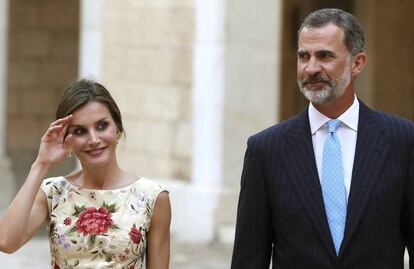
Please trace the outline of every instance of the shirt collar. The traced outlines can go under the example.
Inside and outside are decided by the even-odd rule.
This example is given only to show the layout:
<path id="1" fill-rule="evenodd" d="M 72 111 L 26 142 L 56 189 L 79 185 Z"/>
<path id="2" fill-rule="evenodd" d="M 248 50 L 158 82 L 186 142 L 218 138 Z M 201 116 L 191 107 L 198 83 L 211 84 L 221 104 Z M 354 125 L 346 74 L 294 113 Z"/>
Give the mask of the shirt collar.
<path id="1" fill-rule="evenodd" d="M 337 118 L 342 122 L 348 127 L 356 132 L 358 130 L 359 110 L 359 102 L 356 96 L 355 96 L 353 104 L 342 114 Z M 312 103 L 309 104 L 308 112 L 311 132 L 313 136 L 325 123 L 331 119 L 320 112 L 314 107 Z"/>

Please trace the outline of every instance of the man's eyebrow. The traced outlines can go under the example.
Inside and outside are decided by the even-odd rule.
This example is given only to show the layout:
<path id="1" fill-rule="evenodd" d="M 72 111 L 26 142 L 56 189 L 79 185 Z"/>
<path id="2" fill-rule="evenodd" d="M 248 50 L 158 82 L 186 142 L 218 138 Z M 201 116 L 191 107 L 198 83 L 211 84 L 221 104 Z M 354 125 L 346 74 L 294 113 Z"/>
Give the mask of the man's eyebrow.
<path id="1" fill-rule="evenodd" d="M 322 55 L 322 54 L 334 56 L 336 55 L 333 51 L 329 50 L 319 50 L 321 51 L 317 51 L 316 54 L 318 55 Z"/>
<path id="2" fill-rule="evenodd" d="M 309 53 L 308 50 L 300 49 L 297 51 L 297 55 L 304 55 Z"/>

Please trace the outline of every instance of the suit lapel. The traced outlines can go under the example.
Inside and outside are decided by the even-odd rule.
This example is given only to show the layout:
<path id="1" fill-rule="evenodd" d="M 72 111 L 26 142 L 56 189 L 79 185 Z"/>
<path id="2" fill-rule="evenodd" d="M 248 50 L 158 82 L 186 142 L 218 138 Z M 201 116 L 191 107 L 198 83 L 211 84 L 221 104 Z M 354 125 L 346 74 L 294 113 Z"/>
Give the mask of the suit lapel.
<path id="1" fill-rule="evenodd" d="M 283 149 L 284 164 L 297 189 L 298 194 L 302 201 L 304 206 L 313 222 L 325 245 L 332 256 L 336 256 L 326 216 L 320 183 L 316 165 L 313 147 L 307 109 L 295 119 L 287 132 L 286 143 Z"/>
<path id="2" fill-rule="evenodd" d="M 349 242 L 357 227 L 365 210 L 372 188 L 379 176 L 382 170 L 383 164 L 386 158 L 388 147 L 384 136 L 385 126 L 381 118 L 376 113 L 360 102 L 360 114 L 358 128 L 357 140 L 352 177 L 351 186 L 348 202 L 347 218 L 344 238 L 339 255 L 343 252 Z"/>

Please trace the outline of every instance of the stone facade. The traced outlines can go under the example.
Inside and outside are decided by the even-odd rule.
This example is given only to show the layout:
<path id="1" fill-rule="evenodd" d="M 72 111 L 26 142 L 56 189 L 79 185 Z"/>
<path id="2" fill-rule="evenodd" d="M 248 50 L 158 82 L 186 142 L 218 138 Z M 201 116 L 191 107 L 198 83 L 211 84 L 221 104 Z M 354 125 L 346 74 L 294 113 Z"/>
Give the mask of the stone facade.
<path id="1" fill-rule="evenodd" d="M 191 122 L 192 52 L 194 25 L 194 11 L 193 1 L 123 1 L 111 0 L 106 2 L 103 25 L 104 33 L 102 62 L 103 66 L 102 79 L 113 94 L 123 112 L 123 119 L 127 135 L 125 143 L 121 144 L 119 152 L 120 162 L 125 169 L 143 176 L 180 179 L 189 180 L 191 171 Z"/>
<path id="2" fill-rule="evenodd" d="M 18 0 L 9 2 L 9 30 L 7 84 L 7 122 L 6 135 L 7 151 L 11 158 L 14 172 L 19 185 L 23 182 L 32 163 L 36 156 L 40 138 L 53 120 L 57 102 L 64 87 L 71 81 L 77 78 L 78 45 L 79 7 L 79 1 L 49 0 L 35 1 Z M 57 168 L 56 172 L 67 170 L 74 164 L 66 161 L 62 166 Z"/>

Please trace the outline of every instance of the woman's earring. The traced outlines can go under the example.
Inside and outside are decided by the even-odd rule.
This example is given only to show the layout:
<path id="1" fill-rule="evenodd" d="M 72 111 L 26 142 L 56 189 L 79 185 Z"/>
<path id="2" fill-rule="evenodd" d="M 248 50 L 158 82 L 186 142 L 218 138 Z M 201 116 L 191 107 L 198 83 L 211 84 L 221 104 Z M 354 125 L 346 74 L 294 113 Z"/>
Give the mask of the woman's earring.
<path id="1" fill-rule="evenodd" d="M 66 157 L 69 158 L 73 157 L 72 156 L 72 151 L 70 148 L 66 153 Z"/>
<path id="2" fill-rule="evenodd" d="M 118 131 L 116 137 L 117 141 L 117 145 L 119 142 L 119 140 L 122 136 L 122 132 Z"/>

